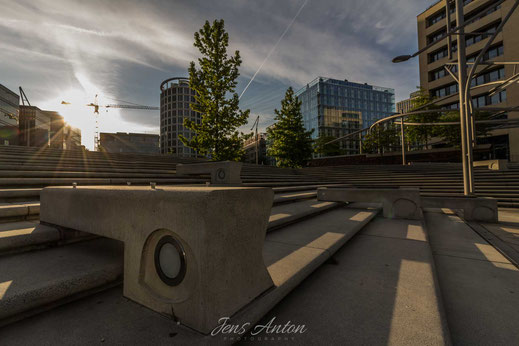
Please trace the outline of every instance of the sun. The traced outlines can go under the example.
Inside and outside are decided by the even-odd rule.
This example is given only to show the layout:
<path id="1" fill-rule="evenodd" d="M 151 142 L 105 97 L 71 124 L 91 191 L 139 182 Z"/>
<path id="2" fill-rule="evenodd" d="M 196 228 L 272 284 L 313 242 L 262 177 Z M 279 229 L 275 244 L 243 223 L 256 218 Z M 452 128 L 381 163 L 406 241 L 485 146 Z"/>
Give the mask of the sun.
<path id="1" fill-rule="evenodd" d="M 54 97 L 42 103 L 42 109 L 56 111 L 63 116 L 66 123 L 81 130 L 82 140 L 82 144 L 92 151 L 94 146 L 95 126 L 95 117 L 93 107 L 89 107 L 86 105 L 94 102 L 95 96 L 88 93 L 81 89 L 70 89 L 60 92 L 59 96 Z M 62 104 L 63 100 L 66 104 Z"/>

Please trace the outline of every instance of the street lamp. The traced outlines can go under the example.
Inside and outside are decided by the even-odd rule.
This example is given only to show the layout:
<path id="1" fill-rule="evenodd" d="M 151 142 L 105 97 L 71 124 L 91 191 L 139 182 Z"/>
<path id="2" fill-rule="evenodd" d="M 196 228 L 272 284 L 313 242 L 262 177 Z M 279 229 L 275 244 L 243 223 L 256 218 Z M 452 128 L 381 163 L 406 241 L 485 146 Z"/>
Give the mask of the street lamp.
<path id="1" fill-rule="evenodd" d="M 391 61 L 394 63 L 399 63 L 404 62 L 412 58 L 412 56 L 410 55 L 401 55 L 396 57 Z"/>
<path id="2" fill-rule="evenodd" d="M 447 16 L 447 32 L 445 36 L 448 40 L 449 59 L 451 56 L 452 48 L 451 35 L 458 35 L 457 59 L 458 79 L 448 68 L 447 70 L 458 84 L 459 88 L 459 104 L 461 136 L 461 143 L 463 170 L 464 194 L 469 195 L 474 192 L 473 163 L 472 147 L 475 142 L 475 132 L 473 128 L 474 124 L 471 113 L 472 107 L 472 101 L 470 95 L 470 82 L 473 77 L 478 66 L 487 64 L 482 59 L 487 50 L 519 4 L 519 0 L 515 1 L 510 10 L 479 54 L 472 66 L 467 76 L 467 65 L 466 56 L 465 35 L 471 35 L 464 32 L 464 28 L 474 20 L 470 20 L 465 23 L 463 10 L 464 0 L 455 0 L 456 11 L 456 22 L 457 26 L 451 30 L 450 27 L 450 0 L 445 0 Z M 402 55 L 394 58 L 392 63 L 398 63 L 406 61 L 424 52 L 441 41 L 439 40 L 431 43 L 412 55 Z M 483 12 L 504 2 L 506 0 L 501 0 L 496 3 L 490 4 L 481 11 Z"/>
<path id="3" fill-rule="evenodd" d="M 451 43 L 450 38 L 457 30 L 458 38 L 458 47 L 457 51 L 458 59 L 458 76 L 457 80 L 459 88 L 459 100 L 461 140 L 462 161 L 463 173 L 464 195 L 470 195 L 473 191 L 473 186 L 472 155 L 468 153 L 470 143 L 468 143 L 468 131 L 467 122 L 468 109 L 465 97 L 466 95 L 465 91 L 467 78 L 467 70 L 464 34 L 464 28 L 467 24 L 464 22 L 463 5 L 463 0 L 455 0 L 456 10 L 456 19 L 457 27 L 451 31 L 447 32 L 446 37 L 449 37 L 449 52 L 451 52 Z M 395 57 L 392 61 L 394 63 L 404 62 L 414 57 L 427 50 L 439 41 L 431 43 L 412 55 L 403 55 Z M 449 0 L 445 0 L 448 25 L 450 30 L 450 13 Z M 403 129 L 403 117 L 401 125 Z"/>

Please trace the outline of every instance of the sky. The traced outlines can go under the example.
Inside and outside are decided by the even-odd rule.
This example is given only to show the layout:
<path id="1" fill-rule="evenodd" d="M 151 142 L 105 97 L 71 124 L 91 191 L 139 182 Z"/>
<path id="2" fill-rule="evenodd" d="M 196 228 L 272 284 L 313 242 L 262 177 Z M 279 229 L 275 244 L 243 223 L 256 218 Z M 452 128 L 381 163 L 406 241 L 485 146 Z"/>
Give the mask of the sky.
<path id="1" fill-rule="evenodd" d="M 92 150 L 94 139 L 95 121 L 91 107 L 85 107 L 99 94 L 99 104 L 123 104 L 127 102 L 159 107 L 161 81 L 171 77 L 188 77 L 187 68 L 190 61 L 197 61 L 199 54 L 193 44 L 193 34 L 208 20 L 223 19 L 230 38 L 229 51 L 239 50 L 243 60 L 237 90 L 241 93 L 299 10 L 299 15 L 241 98 L 240 107 L 251 110 L 249 124 L 241 129 L 248 133 L 256 117 L 260 115 L 260 132 L 273 123 L 274 113 L 289 86 L 297 90 L 319 76 L 395 88 L 397 101 L 407 98 L 419 83 L 417 59 L 394 65 L 390 60 L 397 55 L 413 53 L 417 50 L 416 16 L 435 1 L 431 0 L 305 0 L 295 0 L 30 0 L 0 0 L 0 83 L 16 92 L 21 85 L 32 104 L 42 109 L 59 111 L 71 125 L 82 128 L 83 144 Z M 159 133 L 160 111 L 127 110 L 111 109 L 101 111 L 99 121 L 100 132 L 126 132 Z M 71 105 L 62 105 L 60 101 L 67 101 Z"/>

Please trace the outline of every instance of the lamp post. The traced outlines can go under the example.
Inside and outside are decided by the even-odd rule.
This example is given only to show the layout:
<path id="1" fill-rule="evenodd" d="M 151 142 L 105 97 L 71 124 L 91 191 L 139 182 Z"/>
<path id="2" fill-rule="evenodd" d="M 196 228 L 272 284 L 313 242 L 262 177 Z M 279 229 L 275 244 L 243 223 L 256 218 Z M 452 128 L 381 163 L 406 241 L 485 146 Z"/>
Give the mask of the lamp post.
<path id="1" fill-rule="evenodd" d="M 259 163 L 259 146 L 258 129 L 259 121 L 259 117 L 258 115 L 251 129 L 251 132 L 255 127 L 255 162 L 257 166 Z"/>
<path id="2" fill-rule="evenodd" d="M 463 5 L 463 0 L 455 0 L 456 12 L 456 28 L 446 33 L 448 37 L 454 34 L 458 36 L 457 42 L 458 72 L 459 102 L 460 120 L 461 142 L 463 177 L 464 195 L 470 195 L 473 191 L 472 148 L 472 136 L 468 126 L 471 125 L 469 114 L 470 110 L 466 101 L 466 88 L 470 87 L 467 82 L 467 70 L 465 36 L 465 32 L 464 28 L 466 24 L 464 20 Z M 433 42 L 412 55 L 402 55 L 394 58 L 392 63 L 398 63 L 406 61 L 426 51 L 439 42 Z M 449 0 L 445 0 L 447 14 L 446 18 L 450 19 Z M 451 42 L 449 39 L 449 52 L 453 52 L 450 47 Z M 450 29 L 450 22 L 448 26 Z"/>
<path id="3" fill-rule="evenodd" d="M 456 0 L 456 16 L 457 26 L 459 27 L 457 44 L 458 70 L 459 102 L 461 141 L 462 160 L 463 170 L 463 178 L 464 194 L 468 196 L 471 192 L 472 168 L 471 170 L 472 162 L 469 162 L 472 157 L 468 155 L 468 147 L 473 144 L 468 142 L 468 127 L 467 106 L 465 96 L 465 92 L 467 76 L 466 51 L 464 28 L 463 0 Z M 450 0 L 446 0 L 447 3 Z"/>
<path id="4" fill-rule="evenodd" d="M 404 165 L 404 167 L 407 163 L 406 162 L 405 143 L 404 123 L 404 121 L 403 117 L 400 118 L 401 132 L 401 143 L 402 149 L 401 147 L 402 155 L 402 165 Z"/>

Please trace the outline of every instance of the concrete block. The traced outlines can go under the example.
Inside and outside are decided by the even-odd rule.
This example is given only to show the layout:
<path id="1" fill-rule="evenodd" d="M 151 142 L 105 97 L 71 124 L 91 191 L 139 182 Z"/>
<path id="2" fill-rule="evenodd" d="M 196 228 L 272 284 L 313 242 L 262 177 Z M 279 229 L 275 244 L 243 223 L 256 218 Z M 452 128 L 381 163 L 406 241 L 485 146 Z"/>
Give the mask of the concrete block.
<path id="1" fill-rule="evenodd" d="M 344 188 L 318 188 L 318 200 L 323 201 L 346 202 L 357 202 L 382 203 L 384 217 L 388 218 L 421 219 L 422 215 L 420 197 L 418 189 L 366 189 Z"/>
<path id="2" fill-rule="evenodd" d="M 507 160 L 499 159 L 493 159 L 495 160 L 474 161 L 473 164 L 474 167 L 488 167 L 489 170 L 497 170 L 499 171 L 508 170 L 508 162 Z"/>
<path id="3" fill-rule="evenodd" d="M 178 176 L 206 174 L 211 174 L 211 184 L 216 185 L 241 185 L 242 182 L 241 177 L 242 162 L 222 161 L 224 162 L 195 163 L 197 164 L 177 164 L 176 169 L 176 175 Z"/>
<path id="4" fill-rule="evenodd" d="M 481 221 L 494 223 L 498 223 L 498 213 L 497 200 L 492 198 L 480 197 L 422 197 L 422 206 L 425 208 L 437 208 L 460 209 L 464 210 L 464 219 L 468 221 Z"/>
<path id="5" fill-rule="evenodd" d="M 221 187 L 170 187 L 156 188 L 132 186 L 112 187 L 46 187 L 41 194 L 41 222 L 91 233 L 122 241 L 125 246 L 124 273 L 124 295 L 129 298 L 153 310 L 175 319 L 187 326 L 206 334 L 215 327 L 222 316 L 231 316 L 271 287 L 273 283 L 265 265 L 262 253 L 273 197 L 273 190 L 265 188 Z"/>

